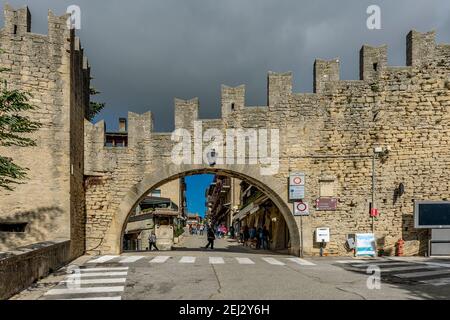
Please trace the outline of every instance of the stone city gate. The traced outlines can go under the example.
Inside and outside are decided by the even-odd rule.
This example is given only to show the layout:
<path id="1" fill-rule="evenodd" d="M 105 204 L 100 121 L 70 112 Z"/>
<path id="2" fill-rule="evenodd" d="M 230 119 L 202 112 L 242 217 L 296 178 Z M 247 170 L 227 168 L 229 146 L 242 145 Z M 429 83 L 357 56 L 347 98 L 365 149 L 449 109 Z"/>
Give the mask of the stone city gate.
<path id="1" fill-rule="evenodd" d="M 305 254 L 318 254 L 319 248 L 313 240 L 315 228 L 330 227 L 331 239 L 324 251 L 331 255 L 352 255 L 345 245 L 348 234 L 374 231 L 378 245 L 387 254 L 395 254 L 395 243 L 400 239 L 405 239 L 405 255 L 424 253 L 429 239 L 428 233 L 414 228 L 414 200 L 448 200 L 450 196 L 450 179 L 447 173 L 450 167 L 450 45 L 436 43 L 434 32 L 421 33 L 413 30 L 406 37 L 406 67 L 387 66 L 387 47 L 363 46 L 360 52 L 360 80 L 340 80 L 340 60 L 316 60 L 314 64 L 314 93 L 294 93 L 292 73 L 269 73 L 267 79 L 267 104 L 263 106 L 247 106 L 245 102 L 245 86 L 232 87 L 221 86 L 221 119 L 202 119 L 202 128 L 224 132 L 228 129 L 279 129 L 279 170 L 271 176 L 261 176 L 261 165 L 175 165 L 170 156 L 175 143 L 169 133 L 154 132 L 152 112 L 128 115 L 127 146 L 122 148 L 105 145 L 105 125 L 103 121 L 93 124 L 84 119 L 89 107 L 89 89 L 90 67 L 79 40 L 73 31 L 67 29 L 67 16 L 58 17 L 49 11 L 49 31 L 47 36 L 31 33 L 31 16 L 27 8 L 17 10 L 5 5 L 5 25 L 0 34 L 0 67 L 10 70 L 1 74 L 10 87 L 24 89 L 34 95 L 31 102 L 38 108 L 29 114 L 33 119 L 42 122 L 42 128 L 34 134 L 38 146 L 32 148 L 0 148 L 0 155 L 14 158 L 18 165 L 29 168 L 28 180 L 13 191 L 0 190 L 0 225 L 20 224 L 25 227 L 19 232 L 0 232 L 0 251 L 44 241 L 63 241 L 65 262 L 84 253 L 119 253 L 123 226 L 131 209 L 148 190 L 169 179 L 194 172 L 217 172 L 243 177 L 267 192 L 283 213 L 291 233 L 293 254 L 297 254 L 302 237 Z M 299 217 L 292 217 L 292 205 L 287 200 L 287 182 L 289 173 L 297 171 L 306 173 L 306 202 L 310 204 L 310 215 L 303 218 L 303 233 L 299 227 Z M 199 110 L 199 99 L 185 100 L 175 99 L 175 127 L 194 132 Z M 336 210 L 318 210 L 313 205 L 320 197 L 337 199 Z M 368 211 L 373 205 L 379 209 L 380 216 L 373 221 Z M 373 170 L 374 146 L 385 152 L 378 155 Z M 377 179 L 373 190 L 371 181 L 374 175 Z M 398 192 L 400 183 L 404 192 Z"/>

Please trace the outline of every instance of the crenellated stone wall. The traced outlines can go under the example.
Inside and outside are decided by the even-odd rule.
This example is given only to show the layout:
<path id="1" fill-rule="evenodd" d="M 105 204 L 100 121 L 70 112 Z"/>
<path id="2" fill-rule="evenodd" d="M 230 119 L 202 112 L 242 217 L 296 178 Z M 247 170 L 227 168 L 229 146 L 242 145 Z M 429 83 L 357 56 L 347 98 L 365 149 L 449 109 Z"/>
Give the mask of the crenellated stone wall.
<path id="1" fill-rule="evenodd" d="M 0 67 L 10 69 L 0 74 L 2 81 L 6 80 L 9 89 L 18 89 L 31 93 L 32 97 L 30 101 L 37 108 L 27 114 L 34 120 L 42 124 L 41 129 L 31 135 L 38 142 L 36 147 L 25 148 L 9 147 L 0 149 L 0 155 L 12 157 L 17 164 L 30 170 L 23 184 L 17 185 L 14 191 L 0 190 L 0 223 L 11 222 L 28 222 L 25 233 L 0 232 L 0 251 L 6 250 L 33 243 L 58 239 L 71 239 L 71 255 L 80 256 L 84 251 L 85 218 L 83 177 L 84 173 L 84 114 L 89 105 L 89 93 L 90 69 L 79 40 L 73 31 L 67 28 L 67 15 L 59 17 L 48 11 L 48 35 L 35 34 L 31 32 L 31 16 L 27 7 L 15 10 L 8 5 L 4 5 L 5 25 L 0 31 Z"/>
<path id="2" fill-rule="evenodd" d="M 435 32 L 423 33 L 412 31 L 407 37 L 407 67 L 392 67 L 387 65 L 387 47 L 364 46 L 360 53 L 360 80 L 344 81 L 339 78 L 340 60 L 317 60 L 314 65 L 314 93 L 292 93 L 293 73 L 268 73 L 268 106 L 254 107 L 245 105 L 245 86 L 234 87 L 222 86 L 222 119 L 203 120 L 203 130 L 214 128 L 223 131 L 232 128 L 272 128 L 280 130 L 280 169 L 277 175 L 262 178 L 256 175 L 258 165 L 239 166 L 224 164 L 212 168 L 206 165 L 187 165 L 177 168 L 171 163 L 171 151 L 176 142 L 171 141 L 170 133 L 156 133 L 152 131 L 152 118 L 150 113 L 142 115 L 129 114 L 129 147 L 117 149 L 104 147 L 104 123 L 85 123 L 85 174 L 99 182 L 86 190 L 87 218 L 87 252 L 120 252 L 120 234 L 127 214 L 146 191 L 157 183 L 193 170 L 197 172 L 218 172 L 245 178 L 252 177 L 268 190 L 279 196 L 279 202 L 290 230 L 292 247 L 299 248 L 299 234 L 303 233 L 305 254 L 318 254 L 320 248 L 312 241 L 316 227 L 331 227 L 331 241 L 325 250 L 331 255 L 350 255 L 345 246 L 346 234 L 375 231 L 379 246 L 384 248 L 387 253 L 394 254 L 394 243 L 401 238 L 405 239 L 407 255 L 423 254 L 427 247 L 428 233 L 413 228 L 413 200 L 447 200 L 450 196 L 450 180 L 448 176 L 450 165 L 450 45 L 435 44 Z M 287 179 L 291 171 L 306 172 L 306 200 L 310 205 L 310 216 L 303 219 L 303 230 L 300 230 L 299 218 L 292 216 L 292 207 L 287 198 Z M 199 99 L 187 100 L 175 99 L 175 127 L 187 129 L 193 133 L 194 121 L 198 120 Z M 381 215 L 373 223 L 369 213 L 372 195 L 372 167 L 373 149 L 376 145 L 389 150 L 387 155 L 376 159 L 376 177 L 375 204 Z M 337 211 L 316 211 L 314 205 L 324 185 L 332 186 L 333 194 L 338 200 Z M 399 197 L 396 190 L 400 183 L 405 184 L 405 193 Z"/>

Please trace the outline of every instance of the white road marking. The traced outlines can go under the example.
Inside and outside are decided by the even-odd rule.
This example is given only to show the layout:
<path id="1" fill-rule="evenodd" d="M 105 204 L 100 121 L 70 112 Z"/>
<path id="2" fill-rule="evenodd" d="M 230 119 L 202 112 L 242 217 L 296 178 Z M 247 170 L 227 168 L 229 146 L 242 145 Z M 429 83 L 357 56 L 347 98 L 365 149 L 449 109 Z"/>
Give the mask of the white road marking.
<path id="1" fill-rule="evenodd" d="M 212 264 L 223 264 L 225 263 L 223 258 L 221 257 L 209 257 L 209 263 Z"/>
<path id="2" fill-rule="evenodd" d="M 450 283 L 450 278 L 441 278 L 437 279 L 433 279 L 420 281 L 421 283 L 430 284 L 428 285 L 438 286 L 449 285 Z"/>
<path id="3" fill-rule="evenodd" d="M 129 269 L 129 267 L 111 267 L 109 268 L 92 268 L 78 269 L 82 272 L 91 272 L 108 271 L 125 271 Z"/>
<path id="4" fill-rule="evenodd" d="M 93 260 L 88 261 L 87 263 L 104 263 L 108 261 L 112 260 L 118 257 L 117 255 L 107 255 L 105 256 L 101 256 Z"/>
<path id="5" fill-rule="evenodd" d="M 265 257 L 267 258 L 263 258 L 261 259 L 272 265 L 284 265 L 286 264 L 282 262 L 270 257 Z"/>
<path id="6" fill-rule="evenodd" d="M 387 268 L 381 269 L 381 272 L 389 272 L 406 271 L 414 270 L 438 268 L 440 267 L 436 266 L 430 266 L 422 265 L 416 264 L 418 265 L 412 266 L 399 267 Z"/>
<path id="7" fill-rule="evenodd" d="M 164 263 L 171 257 L 169 256 L 157 256 L 151 260 L 150 263 L 160 263 L 158 264 Z"/>
<path id="8" fill-rule="evenodd" d="M 363 264 L 358 264 L 351 267 L 358 268 L 365 268 L 371 266 L 379 266 L 380 268 L 385 267 L 395 266 L 402 265 L 411 265 L 411 263 L 399 262 L 388 262 L 390 263 L 384 262 L 375 262 L 371 263 Z"/>
<path id="9" fill-rule="evenodd" d="M 105 279 L 70 279 L 62 281 L 61 283 L 66 284 L 64 283 L 85 285 L 88 284 L 107 284 L 120 283 L 124 283 L 126 282 L 126 278 L 109 278 Z"/>
<path id="10" fill-rule="evenodd" d="M 58 300 L 120 300 L 123 298 L 120 296 L 117 296 L 113 297 L 101 297 L 83 298 L 77 298 L 59 299 L 55 299 Z"/>
<path id="11" fill-rule="evenodd" d="M 119 261 L 121 263 L 133 263 L 139 260 L 144 258 L 144 256 L 130 256 L 126 257 Z"/>
<path id="12" fill-rule="evenodd" d="M 119 276 L 125 276 L 129 273 L 127 272 L 92 272 L 90 273 L 71 274 L 66 278 L 88 277 L 100 277 Z"/>
<path id="13" fill-rule="evenodd" d="M 342 264 L 363 263 L 373 263 L 369 260 L 339 260 L 335 262 L 341 264 Z M 372 262 L 375 263 L 375 261 Z"/>
<path id="14" fill-rule="evenodd" d="M 450 269 L 448 269 L 444 270 L 426 271 L 421 272 L 417 272 L 411 273 L 394 275 L 397 277 L 404 278 L 415 278 L 431 276 L 439 275 L 450 274 Z"/>
<path id="15" fill-rule="evenodd" d="M 195 263 L 196 259 L 195 257 L 185 256 L 180 259 L 179 263 L 190 264 Z"/>
<path id="16" fill-rule="evenodd" d="M 123 292 L 125 287 L 123 286 L 117 286 L 115 287 L 99 287 L 77 288 L 73 288 L 53 289 L 49 290 L 45 295 L 55 295 L 74 294 L 97 293 L 104 293 L 119 292 Z"/>
<path id="17" fill-rule="evenodd" d="M 255 264 L 251 259 L 247 258 L 236 258 L 236 259 L 240 265 L 241 264 L 248 265 Z"/>
<path id="18" fill-rule="evenodd" d="M 292 262 L 296 263 L 300 265 L 307 266 L 313 266 L 317 265 L 313 263 L 304 259 L 298 258 L 288 258 L 286 259 Z"/>

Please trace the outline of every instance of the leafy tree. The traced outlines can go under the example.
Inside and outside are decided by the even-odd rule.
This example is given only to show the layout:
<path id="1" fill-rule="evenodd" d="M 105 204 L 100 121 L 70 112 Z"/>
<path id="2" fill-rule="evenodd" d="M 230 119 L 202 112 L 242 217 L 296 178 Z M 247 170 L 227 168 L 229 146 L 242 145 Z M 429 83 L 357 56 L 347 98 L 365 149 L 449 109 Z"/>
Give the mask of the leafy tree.
<path id="1" fill-rule="evenodd" d="M 21 115 L 25 112 L 36 108 L 28 103 L 31 94 L 17 90 L 8 90 L 6 80 L 0 94 L 0 147 L 8 147 L 12 146 L 23 147 L 35 146 L 36 145 L 34 140 L 23 135 L 35 131 L 40 128 L 40 123 L 30 120 L 27 116 Z M 14 163 L 12 158 L 0 156 L 0 188 L 8 190 L 13 190 L 12 184 L 20 184 L 22 180 L 26 178 L 26 174 L 27 168 L 23 168 Z M 1 73 L 8 69 L 0 69 Z"/>
<path id="2" fill-rule="evenodd" d="M 86 116 L 86 118 L 90 121 L 92 121 L 95 116 L 105 107 L 105 103 L 93 102 L 92 100 L 90 103 L 89 110 Z M 90 90 L 90 95 L 92 96 L 100 94 L 102 92 L 97 91 L 96 89 L 91 87 Z"/>

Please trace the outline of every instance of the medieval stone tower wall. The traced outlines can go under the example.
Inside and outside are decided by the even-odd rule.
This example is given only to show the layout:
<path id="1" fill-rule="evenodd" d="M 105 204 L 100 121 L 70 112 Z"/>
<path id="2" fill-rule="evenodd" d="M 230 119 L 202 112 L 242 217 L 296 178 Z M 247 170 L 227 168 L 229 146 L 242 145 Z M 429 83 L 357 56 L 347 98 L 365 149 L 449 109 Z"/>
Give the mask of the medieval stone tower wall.
<path id="1" fill-rule="evenodd" d="M 27 7 L 16 10 L 6 4 L 4 8 L 5 22 L 4 28 L 0 32 L 0 66 L 10 70 L 0 74 L 1 79 L 7 81 L 9 89 L 18 89 L 32 93 L 31 103 L 38 108 L 29 113 L 30 117 L 42 124 L 42 128 L 31 136 L 37 141 L 37 147 L 23 148 L 10 147 L 0 149 L 1 156 L 11 156 L 18 165 L 28 168 L 28 179 L 11 191 L 0 190 L 0 222 L 28 222 L 25 233 L 12 233 L 0 232 L 0 251 L 36 242 L 58 239 L 72 239 L 72 254 L 75 256 L 84 253 L 84 233 L 85 227 L 83 179 L 84 169 L 83 125 L 85 111 L 89 104 L 90 69 L 79 40 L 67 26 L 67 15 L 59 17 L 48 11 L 48 35 L 35 34 L 31 32 L 31 16 Z"/>
<path id="2" fill-rule="evenodd" d="M 292 93 L 293 73 L 268 73 L 267 106 L 245 106 L 245 86 L 234 87 L 222 86 L 222 119 L 203 120 L 203 129 L 214 128 L 221 130 L 229 128 L 275 128 L 280 130 L 280 171 L 268 180 L 274 186 L 286 186 L 290 171 L 306 172 L 306 200 L 310 205 L 310 216 L 303 219 L 303 234 L 305 253 L 317 254 L 320 248 L 313 241 L 315 227 L 331 227 L 331 242 L 326 249 L 330 254 L 352 254 L 345 249 L 347 234 L 372 231 L 372 221 L 369 213 L 372 191 L 372 166 L 373 148 L 379 146 L 389 150 L 389 154 L 376 160 L 376 206 L 382 215 L 373 222 L 378 243 L 387 253 L 394 254 L 395 242 L 401 238 L 406 239 L 406 254 L 425 253 L 428 237 L 427 231 L 414 230 L 413 217 L 413 200 L 448 200 L 450 196 L 450 180 L 448 176 L 450 165 L 450 45 L 436 44 L 434 32 L 422 33 L 411 30 L 406 39 L 406 66 L 394 67 L 387 65 L 387 47 L 363 46 L 360 52 L 360 80 L 340 81 L 340 60 L 316 60 L 314 67 L 314 93 Z M 165 169 L 171 164 L 170 153 L 175 143 L 170 138 L 170 133 L 157 133 L 152 131 L 152 113 L 140 115 L 129 113 L 129 144 L 127 148 L 105 148 L 104 122 L 93 124 L 86 122 L 85 135 L 85 168 L 89 183 L 86 190 L 87 220 L 87 250 L 93 252 L 118 252 L 120 244 L 111 237 L 121 231 L 123 221 L 118 221 L 117 213 L 127 209 L 122 202 L 148 190 L 141 190 L 143 177 L 149 174 L 166 178 Z M 175 127 L 193 130 L 193 121 L 198 119 L 199 100 L 175 100 Z M 337 211 L 318 211 L 314 208 L 315 200 L 326 193 L 339 200 Z M 400 183 L 404 183 L 405 193 L 399 197 L 397 190 Z M 285 189 L 281 188 L 280 192 L 287 202 Z M 300 229 L 299 217 L 295 217 L 296 227 Z M 242 169 L 251 172 L 250 166 Z"/>

